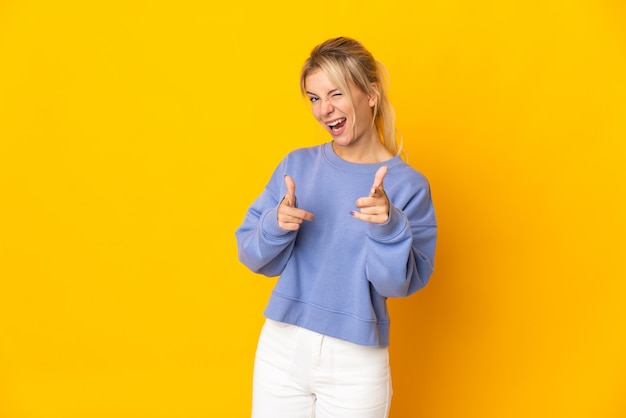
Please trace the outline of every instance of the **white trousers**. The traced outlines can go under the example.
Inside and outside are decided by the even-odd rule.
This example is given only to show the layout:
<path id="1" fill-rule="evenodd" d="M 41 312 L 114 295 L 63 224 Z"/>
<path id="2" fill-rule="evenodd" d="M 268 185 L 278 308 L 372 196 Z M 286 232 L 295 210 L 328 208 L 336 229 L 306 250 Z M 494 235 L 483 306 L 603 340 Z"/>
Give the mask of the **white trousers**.
<path id="1" fill-rule="evenodd" d="M 253 382 L 253 399 L 252 418 L 384 418 L 388 416 L 392 394 L 391 381 L 387 348 L 362 346 L 316 333 L 296 326 L 274 321 L 268 319 L 262 329 L 256 353 Z"/>

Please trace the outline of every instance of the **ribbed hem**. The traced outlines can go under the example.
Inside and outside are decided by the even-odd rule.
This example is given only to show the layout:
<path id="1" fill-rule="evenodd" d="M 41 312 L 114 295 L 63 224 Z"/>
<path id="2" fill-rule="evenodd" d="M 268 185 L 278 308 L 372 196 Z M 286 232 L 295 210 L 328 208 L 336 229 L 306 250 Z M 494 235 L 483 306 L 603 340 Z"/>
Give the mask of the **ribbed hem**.
<path id="1" fill-rule="evenodd" d="M 389 331 L 390 325 L 389 321 L 380 321 L 359 319 L 347 313 L 331 311 L 315 305 L 286 297 L 276 293 L 272 293 L 264 315 L 270 319 L 295 325 L 329 336 L 361 345 L 385 347 L 389 346 Z"/>

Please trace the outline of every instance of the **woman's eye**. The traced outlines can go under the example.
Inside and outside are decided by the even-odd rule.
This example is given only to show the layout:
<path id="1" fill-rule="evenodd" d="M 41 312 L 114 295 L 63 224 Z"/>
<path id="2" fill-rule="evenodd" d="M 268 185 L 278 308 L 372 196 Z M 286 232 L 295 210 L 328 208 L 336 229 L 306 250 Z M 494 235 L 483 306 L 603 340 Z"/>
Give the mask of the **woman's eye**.
<path id="1" fill-rule="evenodd" d="M 340 93 L 337 93 L 333 94 L 333 97 L 337 97 L 343 95 Z"/>
<path id="2" fill-rule="evenodd" d="M 315 97 L 309 97 L 309 98 L 311 102 L 315 102 L 319 100 L 319 98 Z"/>

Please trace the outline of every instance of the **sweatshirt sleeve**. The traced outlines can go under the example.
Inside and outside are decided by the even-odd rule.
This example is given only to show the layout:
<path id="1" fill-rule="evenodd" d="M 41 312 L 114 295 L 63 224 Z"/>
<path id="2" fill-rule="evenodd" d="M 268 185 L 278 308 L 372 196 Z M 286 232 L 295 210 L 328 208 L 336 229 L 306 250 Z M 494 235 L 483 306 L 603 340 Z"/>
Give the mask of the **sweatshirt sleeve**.
<path id="1" fill-rule="evenodd" d="M 281 187 L 283 175 L 282 163 L 275 171 L 261 195 L 256 199 L 248 210 L 242 224 L 235 232 L 237 243 L 239 260 L 251 270 L 256 273 L 260 273 L 272 277 L 280 275 L 288 261 L 292 251 L 297 231 L 286 231 L 279 227 L 277 217 L 277 210 L 284 193 Z"/>
<path id="2" fill-rule="evenodd" d="M 367 247 L 366 268 L 366 276 L 379 294 L 386 297 L 401 297 L 410 295 L 426 285 L 434 269 L 434 260 L 437 231 L 436 219 L 429 186 L 427 180 L 422 178 L 423 182 L 406 201 L 402 207 L 397 207 L 390 201 L 390 216 L 388 221 L 382 225 L 370 224 L 366 242 Z"/>

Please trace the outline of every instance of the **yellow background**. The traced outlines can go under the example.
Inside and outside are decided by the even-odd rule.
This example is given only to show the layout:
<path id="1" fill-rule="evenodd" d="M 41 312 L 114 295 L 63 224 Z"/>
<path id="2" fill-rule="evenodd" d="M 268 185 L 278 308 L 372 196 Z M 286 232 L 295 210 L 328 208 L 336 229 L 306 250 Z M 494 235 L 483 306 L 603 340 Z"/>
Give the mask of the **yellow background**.
<path id="1" fill-rule="evenodd" d="M 394 102 L 411 163 L 430 179 L 441 229 L 434 277 L 425 289 L 410 298 L 392 301 L 392 361 L 395 389 L 391 418 L 626 417 L 626 271 L 625 266 L 626 62 L 626 6 L 619 0 L 488 1 L 482 0 L 299 2 L 123 1 L 2 1 L 0 9 L 0 418 L 249 417 L 252 362 L 263 309 L 274 280 L 255 276 L 237 262 L 234 231 L 275 166 L 288 150 L 327 141 L 298 92 L 299 67 L 314 45 L 332 36 L 347 35 L 361 40 L 390 70 Z"/>

